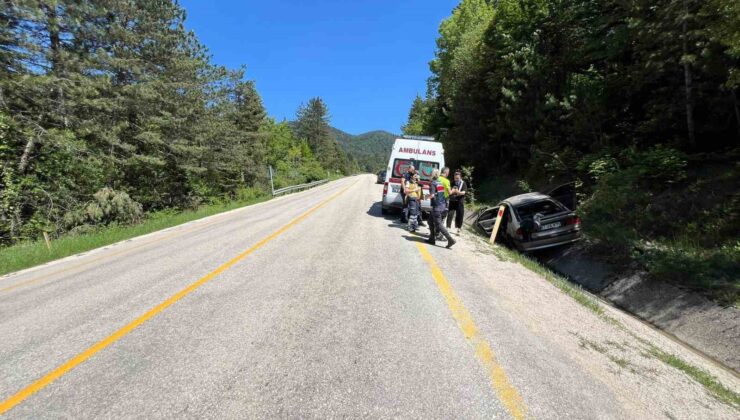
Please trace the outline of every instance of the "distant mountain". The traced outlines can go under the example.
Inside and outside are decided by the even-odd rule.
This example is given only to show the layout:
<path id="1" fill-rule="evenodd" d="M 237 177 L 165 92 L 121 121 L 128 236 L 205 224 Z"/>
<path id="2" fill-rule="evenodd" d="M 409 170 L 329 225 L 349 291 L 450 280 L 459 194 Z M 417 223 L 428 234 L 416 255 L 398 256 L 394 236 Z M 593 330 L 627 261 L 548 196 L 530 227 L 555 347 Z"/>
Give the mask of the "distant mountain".
<path id="1" fill-rule="evenodd" d="M 361 170 L 374 173 L 386 167 L 391 151 L 394 142 L 398 135 L 379 130 L 365 133 L 358 135 L 352 135 L 336 128 L 332 127 L 332 133 L 338 143 L 348 155 L 356 160 Z"/>

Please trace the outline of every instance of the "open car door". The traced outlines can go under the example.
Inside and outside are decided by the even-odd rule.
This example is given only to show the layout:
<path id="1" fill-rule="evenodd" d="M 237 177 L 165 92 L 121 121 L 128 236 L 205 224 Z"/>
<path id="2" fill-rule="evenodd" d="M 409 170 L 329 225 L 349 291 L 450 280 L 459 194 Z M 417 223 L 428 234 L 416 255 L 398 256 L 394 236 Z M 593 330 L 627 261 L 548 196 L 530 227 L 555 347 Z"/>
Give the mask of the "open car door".
<path id="1" fill-rule="evenodd" d="M 577 206 L 576 192 L 575 181 L 574 181 L 561 185 L 545 193 L 547 195 L 560 202 L 571 211 L 575 211 Z"/>
<path id="2" fill-rule="evenodd" d="M 495 207 L 487 208 L 480 212 L 475 221 L 476 226 L 488 235 L 490 236 L 497 218 L 499 206 Z"/>

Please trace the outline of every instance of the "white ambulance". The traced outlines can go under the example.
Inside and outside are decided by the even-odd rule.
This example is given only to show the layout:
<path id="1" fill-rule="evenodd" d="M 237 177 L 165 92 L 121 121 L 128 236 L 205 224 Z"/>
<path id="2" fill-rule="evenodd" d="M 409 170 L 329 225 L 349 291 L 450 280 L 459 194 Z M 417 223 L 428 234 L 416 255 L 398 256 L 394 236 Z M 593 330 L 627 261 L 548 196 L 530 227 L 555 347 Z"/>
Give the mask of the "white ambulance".
<path id="1" fill-rule="evenodd" d="M 432 137 L 420 136 L 403 136 L 403 138 L 396 139 L 389 159 L 383 191 L 382 206 L 382 213 L 387 214 L 391 208 L 401 209 L 403 205 L 400 193 L 404 175 L 407 171 L 408 167 L 413 164 L 420 176 L 424 194 L 427 195 L 433 169 L 442 169 L 445 165 L 443 145 Z M 425 213 L 431 210 L 430 200 L 423 200 L 421 206 Z"/>

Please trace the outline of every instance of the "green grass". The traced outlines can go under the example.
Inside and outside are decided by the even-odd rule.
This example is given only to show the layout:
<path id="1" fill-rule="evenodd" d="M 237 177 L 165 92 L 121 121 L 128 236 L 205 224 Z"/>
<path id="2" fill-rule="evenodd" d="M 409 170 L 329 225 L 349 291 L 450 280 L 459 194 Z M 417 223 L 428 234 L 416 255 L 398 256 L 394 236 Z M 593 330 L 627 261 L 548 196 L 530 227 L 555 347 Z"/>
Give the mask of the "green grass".
<path id="1" fill-rule="evenodd" d="M 651 278 L 669 283 L 679 284 L 701 292 L 722 305 L 740 307 L 740 260 L 740 241 L 735 241 L 731 244 L 719 244 L 710 248 L 686 238 L 680 240 L 656 242 L 652 249 L 644 250 L 640 260 L 646 267 Z"/>
<path id="2" fill-rule="evenodd" d="M 594 297 L 585 291 L 581 287 L 570 282 L 536 261 L 521 253 L 502 246 L 491 247 L 488 242 L 484 242 L 488 249 L 492 249 L 495 256 L 502 260 L 516 262 L 544 278 L 579 303 L 596 314 L 606 322 L 628 334 L 646 347 L 648 351 L 639 353 L 645 357 L 654 357 L 666 364 L 683 372 L 702 386 L 720 401 L 736 408 L 740 408 L 740 395 L 721 384 L 714 376 L 674 355 L 670 354 L 659 349 L 649 342 L 628 329 L 619 321 L 607 314 Z M 623 369 L 629 368 L 632 372 L 636 372 L 627 360 L 609 355 L 605 347 L 574 334 L 579 338 L 581 347 L 590 348 L 600 353 L 608 355 L 609 359 Z M 484 240 L 471 228 L 477 239 L 483 244 Z"/>
<path id="3" fill-rule="evenodd" d="M 627 360 L 623 358 L 617 357 L 612 355 L 608 355 L 609 360 L 616 364 L 618 366 L 622 369 L 627 369 L 634 373 L 636 373 L 635 369 L 632 368 L 632 364 Z"/>
<path id="4" fill-rule="evenodd" d="M 48 250 L 43 240 L 26 242 L 0 249 L 0 275 L 6 274 L 86 251 L 188 222 L 267 200 L 269 196 L 261 196 L 241 201 L 234 201 L 225 203 L 203 206 L 197 210 L 180 212 L 166 211 L 149 214 L 142 223 L 129 226 L 114 225 L 98 229 L 92 232 L 78 235 L 69 234 L 53 239 L 51 251 Z"/>
<path id="5" fill-rule="evenodd" d="M 494 248 L 494 252 L 498 257 L 508 261 L 512 261 L 521 265 L 544 278 L 563 292 L 588 309 L 600 316 L 605 316 L 604 310 L 593 296 L 584 290 L 578 285 L 574 284 L 550 270 L 550 269 L 524 254 L 518 252 L 502 246 L 498 246 Z"/>
<path id="6" fill-rule="evenodd" d="M 579 339 L 579 347 L 586 349 L 591 349 L 606 356 L 609 360 L 615 364 L 621 369 L 626 369 L 633 373 L 637 373 L 637 371 L 627 359 L 621 358 L 610 354 L 607 347 L 585 338 L 576 333 L 570 333 Z M 625 349 L 618 343 L 608 341 L 604 344 L 610 345 L 614 345 L 621 350 Z"/>
<path id="7" fill-rule="evenodd" d="M 701 384 L 720 401 L 736 408 L 740 408 L 740 395 L 724 386 L 713 376 L 707 372 L 688 363 L 682 359 L 676 356 L 663 351 L 654 347 L 650 348 L 650 354 L 670 366 L 682 371 L 697 382 Z"/>
<path id="8" fill-rule="evenodd" d="M 608 351 L 606 347 L 600 345 L 590 340 L 588 340 L 576 334 L 576 335 L 579 339 L 579 346 L 583 348 L 589 348 L 594 350 L 598 352 L 599 353 L 604 354 L 606 355 Z"/>

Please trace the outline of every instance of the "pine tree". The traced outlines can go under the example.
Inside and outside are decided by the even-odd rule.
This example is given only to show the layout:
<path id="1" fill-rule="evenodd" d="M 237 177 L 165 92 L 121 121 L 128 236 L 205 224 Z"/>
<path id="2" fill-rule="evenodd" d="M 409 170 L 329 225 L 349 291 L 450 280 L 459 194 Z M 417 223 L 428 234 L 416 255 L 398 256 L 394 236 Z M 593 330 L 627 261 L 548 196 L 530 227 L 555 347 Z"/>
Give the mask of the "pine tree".
<path id="1" fill-rule="evenodd" d="M 296 114 L 297 120 L 297 136 L 306 140 L 313 151 L 316 152 L 325 148 L 331 140 L 330 125 L 329 126 L 330 118 L 328 108 L 321 98 L 317 97 L 309 100 L 307 104 L 301 104 Z"/>
<path id="2" fill-rule="evenodd" d="M 402 132 L 407 135 L 423 135 L 427 132 L 428 126 L 427 120 L 429 111 L 427 103 L 418 95 L 417 95 L 412 103 L 407 122 L 402 128 Z"/>
<path id="3" fill-rule="evenodd" d="M 116 218 L 77 218 L 101 197 L 131 197 L 131 209 L 151 210 L 192 207 L 207 201 L 238 197 L 241 189 L 266 187 L 267 164 L 279 169 L 279 182 L 298 183 L 325 178 L 327 169 L 349 173 L 356 170 L 356 163 L 346 157 L 328 132 L 328 110 L 320 99 L 311 100 L 312 127 L 303 139 L 295 137 L 288 124 L 278 124 L 269 119 L 253 81 L 246 81 L 244 69 L 232 70 L 213 64 L 205 47 L 184 25 L 185 12 L 176 0 L 99 0 L 94 2 L 73 0 L 0 0 L 0 245 L 37 238 L 42 230 L 62 233 L 83 223 L 110 223 Z M 130 223 L 133 219 L 120 219 L 120 223 Z"/>
<path id="4" fill-rule="evenodd" d="M 346 156 L 332 136 L 331 132 L 329 110 L 324 102 L 321 98 L 317 97 L 309 100 L 307 104 L 300 106 L 297 112 L 296 131 L 298 138 L 306 140 L 312 151 L 324 168 L 330 171 L 339 171 L 343 173 L 349 173 L 353 168 L 348 165 L 348 161 Z"/>
<path id="5" fill-rule="evenodd" d="M 257 91 L 253 81 L 239 82 L 234 86 L 233 99 L 234 108 L 232 117 L 236 130 L 236 143 L 235 147 L 237 151 L 239 172 L 242 185 L 266 182 L 267 167 L 266 163 L 269 135 L 262 130 L 265 123 L 266 113 L 260 96 Z"/>

